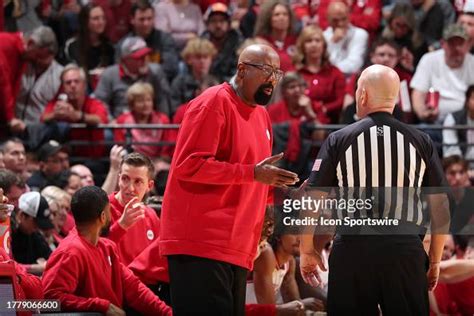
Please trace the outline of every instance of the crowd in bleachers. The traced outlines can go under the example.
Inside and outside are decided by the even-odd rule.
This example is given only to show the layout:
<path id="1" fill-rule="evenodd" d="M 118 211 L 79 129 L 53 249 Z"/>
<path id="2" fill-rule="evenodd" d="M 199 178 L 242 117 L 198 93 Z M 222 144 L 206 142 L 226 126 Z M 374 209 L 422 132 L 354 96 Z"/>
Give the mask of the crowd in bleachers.
<path id="1" fill-rule="evenodd" d="M 371 64 L 383 64 L 394 69 L 402 81 L 399 100 L 394 115 L 402 121 L 422 126 L 438 146 L 439 154 L 445 158 L 445 171 L 451 188 L 470 187 L 469 171 L 474 168 L 474 0 L 310 0 L 153 0 L 0 0 L 3 6 L 0 22 L 0 149 L 0 187 L 9 201 L 0 205 L 0 246 L 0 257 L 7 261 L 10 256 L 16 261 L 24 293 L 29 298 L 60 298 L 66 310 L 94 310 L 119 316 L 121 309 L 129 308 L 128 313 L 170 312 L 143 283 L 169 304 L 166 260 L 159 257 L 155 242 L 159 234 L 159 211 L 178 130 L 170 128 L 120 128 L 120 124 L 179 124 L 183 119 L 187 104 L 207 88 L 229 80 L 235 74 L 239 52 L 252 43 L 265 43 L 277 50 L 283 75 L 276 94 L 267 109 L 274 127 L 274 153 L 284 152 L 283 167 L 299 174 L 301 180 L 307 177 L 320 144 L 330 132 L 325 124 L 349 124 L 358 120 L 355 109 L 357 80 L 362 70 Z M 302 310 L 323 311 L 327 289 L 311 289 L 301 279 L 298 268 L 297 235 L 272 233 L 273 219 L 269 211 L 247 295 L 247 314 L 301 315 Z M 446 266 L 442 266 L 442 284 L 431 296 L 433 313 L 466 315 L 474 313 L 474 239 L 455 235 L 446 245 Z M 68 247 L 88 247 L 78 232 L 100 233 L 101 214 L 106 204 L 103 191 L 110 202 L 110 231 L 107 238 L 117 243 L 99 242 L 97 250 L 122 267 L 99 280 L 79 268 L 92 258 L 55 251 L 66 237 Z M 467 189 L 456 195 L 456 205 L 462 208 L 472 204 L 474 193 Z M 97 183 L 104 191 L 85 190 L 77 190 Z M 252 66 L 272 75 L 274 70 L 258 64 Z M 75 293 L 70 283 L 81 282 L 81 293 Z M 32 274 L 41 276 L 46 270 L 43 287 Z M 456 125 L 467 125 L 473 129 L 448 129 Z M 116 126 L 112 129 L 94 128 L 107 123 Z M 7 213 L 6 203 L 14 205 L 13 214 Z M 473 218 L 468 216 L 457 221 L 468 224 Z M 442 125 L 446 129 L 428 129 L 433 125 Z M 86 208 L 90 211 L 83 217 L 79 214 Z M 459 266 L 448 263 L 459 258 Z M 121 276 L 120 285 L 111 282 Z M 327 244 L 326 260 L 331 250 Z"/>

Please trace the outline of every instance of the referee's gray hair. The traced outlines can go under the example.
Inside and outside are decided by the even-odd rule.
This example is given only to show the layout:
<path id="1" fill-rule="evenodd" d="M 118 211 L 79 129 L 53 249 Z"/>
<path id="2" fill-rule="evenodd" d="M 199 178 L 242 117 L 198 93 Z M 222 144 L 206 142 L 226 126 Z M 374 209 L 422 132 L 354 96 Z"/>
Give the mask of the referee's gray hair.
<path id="1" fill-rule="evenodd" d="M 55 34 L 51 28 L 47 26 L 41 26 L 34 29 L 29 35 L 28 39 L 34 42 L 37 47 L 42 48 L 47 48 L 52 54 L 56 55 L 58 51 L 58 44 L 57 39 Z"/>
<path id="2" fill-rule="evenodd" d="M 72 70 L 74 70 L 78 71 L 81 78 L 84 82 L 87 82 L 87 77 L 85 72 L 83 68 L 74 63 L 71 63 L 66 65 L 61 73 L 60 78 L 62 83 L 64 75 L 68 72 Z"/>

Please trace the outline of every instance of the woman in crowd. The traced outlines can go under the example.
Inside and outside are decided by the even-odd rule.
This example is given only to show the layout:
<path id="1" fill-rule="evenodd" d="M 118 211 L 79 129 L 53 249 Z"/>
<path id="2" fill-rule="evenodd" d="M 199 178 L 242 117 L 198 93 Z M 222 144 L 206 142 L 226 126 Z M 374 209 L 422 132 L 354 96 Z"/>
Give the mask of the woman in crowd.
<path id="1" fill-rule="evenodd" d="M 155 27 L 160 30 L 170 33 L 173 37 L 180 52 L 184 48 L 187 42 L 192 39 L 200 36 L 204 32 L 205 27 L 201 10 L 198 5 L 188 0 L 174 0 L 170 1 L 160 1 L 155 8 Z"/>
<path id="2" fill-rule="evenodd" d="M 67 63 L 74 62 L 84 69 L 88 75 L 88 80 L 93 89 L 98 80 L 104 68 L 114 63 L 114 48 L 107 38 L 105 33 L 106 23 L 105 14 L 103 10 L 99 5 L 89 4 L 81 8 L 79 15 L 79 32 L 77 37 L 72 38 L 66 42 L 64 53 Z"/>
<path id="3" fill-rule="evenodd" d="M 307 94 L 311 100 L 317 120 L 322 124 L 335 123 L 339 122 L 339 117 L 343 102 L 345 85 L 345 78 L 341 71 L 330 63 L 327 51 L 327 46 L 321 28 L 314 26 L 309 26 L 304 28 L 298 38 L 296 45 L 296 53 L 294 57 L 294 62 L 299 72 L 303 77 L 307 83 Z"/>
<path id="4" fill-rule="evenodd" d="M 130 111 L 119 116 L 116 121 L 117 124 L 169 124 L 170 120 L 165 114 L 155 111 L 153 102 L 154 98 L 154 91 L 152 86 L 148 83 L 139 82 L 132 85 L 127 91 L 126 96 Z M 162 141 L 173 141 L 171 130 L 167 129 L 131 129 L 131 138 L 132 142 L 136 142 L 143 143 L 150 142 L 154 143 Z M 136 144 L 131 146 L 133 150 L 153 158 L 156 160 L 169 162 L 170 158 L 171 147 L 165 145 L 157 146 L 156 144 L 152 145 Z M 115 140 L 118 142 L 126 142 L 126 131 L 123 129 L 115 129 Z"/>
<path id="5" fill-rule="evenodd" d="M 406 3 L 400 3 L 396 4 L 387 20 L 387 24 L 382 34 L 383 37 L 394 40 L 402 49 L 400 60 L 400 64 L 408 71 L 413 72 L 422 56 L 427 52 L 427 46 L 420 32 L 417 30 L 415 17 L 415 13 L 411 5 Z"/>
<path id="6" fill-rule="evenodd" d="M 280 67 L 284 72 L 294 70 L 294 67 L 292 63 L 292 58 L 295 52 L 296 34 L 295 35 L 296 21 L 290 6 L 286 1 L 280 0 L 270 0 L 265 2 L 262 6 L 256 22 L 255 31 L 255 36 L 263 38 L 270 43 L 280 56 Z"/>

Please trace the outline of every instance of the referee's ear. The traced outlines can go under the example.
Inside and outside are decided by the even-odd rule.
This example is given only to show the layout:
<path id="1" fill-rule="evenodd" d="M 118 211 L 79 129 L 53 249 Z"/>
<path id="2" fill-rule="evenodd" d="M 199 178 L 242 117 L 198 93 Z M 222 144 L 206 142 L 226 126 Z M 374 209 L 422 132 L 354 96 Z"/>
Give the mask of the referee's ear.
<path id="1" fill-rule="evenodd" d="M 360 92 L 359 99 L 360 100 L 356 100 L 357 104 L 356 110 L 357 108 L 357 114 L 359 117 L 363 117 L 367 111 L 368 97 L 367 90 L 364 88 L 362 88 Z"/>

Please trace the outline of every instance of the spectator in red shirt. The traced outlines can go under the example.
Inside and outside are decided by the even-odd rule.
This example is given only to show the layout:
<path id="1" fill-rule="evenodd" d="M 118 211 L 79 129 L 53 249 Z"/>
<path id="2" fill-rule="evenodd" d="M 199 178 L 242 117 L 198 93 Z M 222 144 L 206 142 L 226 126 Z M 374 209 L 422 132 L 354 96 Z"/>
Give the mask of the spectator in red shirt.
<path id="1" fill-rule="evenodd" d="M 119 124 L 169 124 L 171 120 L 164 114 L 154 110 L 154 91 L 152 86 L 148 83 L 137 82 L 128 89 L 126 95 L 130 110 L 129 112 L 124 113 L 117 118 L 116 123 Z M 173 134 L 171 130 L 167 129 L 131 129 L 131 142 L 145 143 L 165 141 L 172 141 Z M 171 160 L 171 146 L 163 145 L 157 145 L 138 144 L 130 146 L 135 152 L 139 152 L 156 160 L 160 160 L 168 162 Z M 123 129 L 115 129 L 115 141 L 126 145 L 130 145 L 126 137 L 126 131 Z"/>
<path id="2" fill-rule="evenodd" d="M 312 101 L 313 109 L 317 116 L 319 122 L 325 124 L 338 122 L 343 103 L 345 84 L 345 79 L 343 74 L 338 68 L 331 64 L 329 60 L 326 41 L 320 28 L 315 26 L 308 26 L 303 29 L 298 38 L 296 52 L 294 59 L 299 72 L 304 78 L 308 84 L 307 94 Z"/>
<path id="3" fill-rule="evenodd" d="M 76 192 L 72 199 L 71 206 L 77 226 L 60 244 L 58 248 L 50 258 L 42 280 L 46 299 L 60 299 L 62 311 L 69 311 L 100 312 L 109 315 L 125 315 L 124 308 L 130 308 L 144 315 L 171 315 L 171 309 L 167 306 L 157 297 L 121 262 L 116 246 L 112 241 L 100 237 L 101 232 L 105 231 L 110 227 L 111 217 L 109 201 L 106 192 L 97 187 L 89 186 L 83 188 Z"/>
<path id="4" fill-rule="evenodd" d="M 86 75 L 84 70 L 72 64 L 65 67 L 61 75 L 61 79 L 62 93 L 56 98 L 48 103 L 42 116 L 43 122 L 86 123 L 89 127 L 108 122 L 106 106 L 100 101 L 90 97 L 86 93 Z M 79 140 L 92 142 L 92 143 L 105 140 L 103 130 L 89 128 L 73 129 L 69 134 L 69 140 Z M 89 146 L 74 146 L 72 150 L 72 155 L 87 157 L 102 157 L 106 148 L 102 145 Z"/>
<path id="5" fill-rule="evenodd" d="M 269 185 L 292 185 L 298 181 L 297 175 L 271 165 L 281 158 L 282 154 L 271 157 L 272 141 L 271 123 L 266 110 L 258 105 L 265 105 L 269 103 L 276 85 L 282 75 L 278 54 L 268 45 L 251 45 L 240 54 L 236 74 L 230 82 L 211 87 L 189 103 L 179 133 L 162 207 L 162 225 L 160 229 L 160 252 L 168 258 L 173 309 L 176 314 L 242 315 L 244 313 L 246 273 L 252 267 L 262 227 Z"/>
<path id="6" fill-rule="evenodd" d="M 121 164 L 118 185 L 120 190 L 109 195 L 111 207 L 111 218 L 112 224 L 108 238 L 112 240 L 117 244 L 118 252 L 123 263 L 127 265 L 159 236 L 159 228 L 160 224 L 156 212 L 151 208 L 143 204 L 143 198 L 154 186 L 153 180 L 155 172 L 153 164 L 150 158 L 139 153 L 131 153 L 124 157 Z"/>
<path id="7" fill-rule="evenodd" d="M 112 43 L 116 43 L 128 33 L 130 29 L 130 13 L 132 4 L 132 0 L 93 0 L 93 3 L 98 5 L 102 7 L 105 13 L 106 21 L 106 33 L 108 38 Z"/>
<path id="8" fill-rule="evenodd" d="M 294 70 L 292 59 L 295 52 L 296 34 L 295 35 L 296 20 L 288 3 L 282 0 L 270 0 L 265 2 L 262 6 L 257 19 L 255 29 L 255 36 L 260 37 L 268 41 L 277 52 L 280 58 L 281 68 L 284 72 Z"/>
<path id="9" fill-rule="evenodd" d="M 304 93 L 307 85 L 304 79 L 297 72 L 287 72 L 284 76 L 280 84 L 282 98 L 279 102 L 269 105 L 267 109 L 272 123 L 281 123 L 295 120 L 299 122 L 309 120 L 316 120 L 317 116 L 313 109 L 311 101 Z"/>

